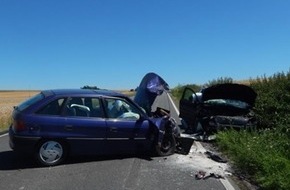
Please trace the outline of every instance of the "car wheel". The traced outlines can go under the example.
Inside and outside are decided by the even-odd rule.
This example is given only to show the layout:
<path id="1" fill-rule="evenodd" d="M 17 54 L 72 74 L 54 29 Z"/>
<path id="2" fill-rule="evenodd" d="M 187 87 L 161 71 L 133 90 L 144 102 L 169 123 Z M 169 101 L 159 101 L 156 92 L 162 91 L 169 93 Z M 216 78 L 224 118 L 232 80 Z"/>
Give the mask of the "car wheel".
<path id="1" fill-rule="evenodd" d="M 176 148 L 176 142 L 174 137 L 172 136 L 174 135 L 168 135 L 166 133 L 161 143 L 158 143 L 156 146 L 156 151 L 159 156 L 166 156 L 170 155 L 174 153 Z"/>
<path id="2" fill-rule="evenodd" d="M 39 144 L 36 151 L 36 158 L 41 165 L 46 166 L 54 166 L 59 164 L 65 160 L 67 154 L 67 150 L 64 144 L 61 142 L 57 140 L 47 140 L 39 143 Z"/>

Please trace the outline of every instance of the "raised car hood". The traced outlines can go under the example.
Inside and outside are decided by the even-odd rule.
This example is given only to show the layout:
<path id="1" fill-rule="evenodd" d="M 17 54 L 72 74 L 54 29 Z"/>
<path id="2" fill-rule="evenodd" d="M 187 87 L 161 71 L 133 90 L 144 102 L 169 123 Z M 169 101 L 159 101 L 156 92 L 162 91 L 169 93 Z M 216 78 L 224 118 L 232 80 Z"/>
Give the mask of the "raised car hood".
<path id="1" fill-rule="evenodd" d="M 134 101 L 138 104 L 143 108 L 144 108 L 148 115 L 152 114 L 151 113 L 151 107 L 157 96 L 161 95 L 163 92 L 169 90 L 169 87 L 167 83 L 158 75 L 154 73 L 147 73 L 143 78 L 137 90 L 137 92 L 134 98 Z"/>
<path id="2" fill-rule="evenodd" d="M 256 92 L 251 88 L 249 86 L 238 84 L 226 83 L 228 84 L 220 84 L 209 87 L 202 90 L 202 100 L 205 101 L 213 99 L 223 99 L 238 100 L 246 103 L 253 107 L 257 96 Z"/>

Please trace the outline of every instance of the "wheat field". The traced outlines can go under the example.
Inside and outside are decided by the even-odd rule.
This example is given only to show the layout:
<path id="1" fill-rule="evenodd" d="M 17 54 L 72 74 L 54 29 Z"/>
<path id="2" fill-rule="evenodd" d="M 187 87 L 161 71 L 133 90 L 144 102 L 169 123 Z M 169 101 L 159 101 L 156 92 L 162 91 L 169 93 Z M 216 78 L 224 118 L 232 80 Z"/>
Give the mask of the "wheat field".
<path id="1" fill-rule="evenodd" d="M 38 93 L 40 91 L 0 91 L 0 132 L 3 131 L 7 130 L 11 121 L 11 114 L 13 110 L 13 106 L 15 106 L 22 102 L 23 101 Z"/>

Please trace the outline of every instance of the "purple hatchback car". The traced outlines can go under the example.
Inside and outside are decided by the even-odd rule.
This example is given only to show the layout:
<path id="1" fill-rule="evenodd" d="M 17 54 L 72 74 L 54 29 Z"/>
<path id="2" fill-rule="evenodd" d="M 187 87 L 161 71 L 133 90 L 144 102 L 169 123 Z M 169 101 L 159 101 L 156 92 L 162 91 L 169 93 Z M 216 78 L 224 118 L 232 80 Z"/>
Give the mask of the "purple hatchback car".
<path id="1" fill-rule="evenodd" d="M 144 150 L 154 150 L 158 155 L 163 156 L 173 154 L 176 147 L 176 138 L 178 135 L 176 128 L 176 123 L 163 111 L 158 109 L 158 113 L 153 114 L 149 117 L 145 111 L 141 107 L 128 97 L 122 94 L 116 92 L 105 90 L 71 89 L 59 89 L 57 90 L 45 90 L 15 107 L 12 115 L 13 119 L 13 123 L 10 127 L 9 131 L 10 141 L 10 146 L 14 151 L 34 155 L 36 159 L 41 165 L 48 166 L 53 166 L 61 163 L 71 154 L 116 154 Z"/>

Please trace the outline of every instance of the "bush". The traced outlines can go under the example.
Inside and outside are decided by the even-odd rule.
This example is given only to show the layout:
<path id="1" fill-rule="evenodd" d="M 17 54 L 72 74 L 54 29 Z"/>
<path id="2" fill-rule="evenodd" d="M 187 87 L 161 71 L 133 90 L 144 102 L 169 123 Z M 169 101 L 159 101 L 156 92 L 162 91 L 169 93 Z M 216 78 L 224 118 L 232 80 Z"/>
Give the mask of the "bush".
<path id="1" fill-rule="evenodd" d="M 178 100 L 180 100 L 182 96 L 182 94 L 185 88 L 190 88 L 196 92 L 200 91 L 201 87 L 200 85 L 192 84 L 188 84 L 186 85 L 179 85 L 172 89 L 171 88 L 171 92 L 174 98 Z"/>
<path id="2" fill-rule="evenodd" d="M 255 108 L 255 111 L 260 123 L 259 127 L 264 129 L 269 128 L 274 128 L 278 125 L 283 126 L 283 128 L 279 128 L 284 132 L 289 133 L 289 129 L 290 119 L 290 71 L 286 74 L 282 73 L 278 73 L 269 78 L 265 77 L 259 78 L 251 81 L 251 87 L 256 91 L 258 95 Z"/>
<path id="3" fill-rule="evenodd" d="M 233 83 L 233 79 L 230 77 L 220 77 L 220 78 L 212 80 L 205 84 L 206 87 L 207 85 L 207 87 L 219 84 L 229 83 Z"/>

